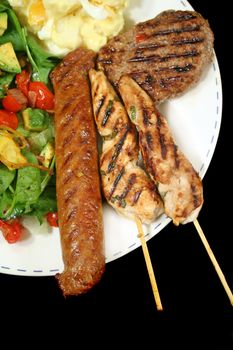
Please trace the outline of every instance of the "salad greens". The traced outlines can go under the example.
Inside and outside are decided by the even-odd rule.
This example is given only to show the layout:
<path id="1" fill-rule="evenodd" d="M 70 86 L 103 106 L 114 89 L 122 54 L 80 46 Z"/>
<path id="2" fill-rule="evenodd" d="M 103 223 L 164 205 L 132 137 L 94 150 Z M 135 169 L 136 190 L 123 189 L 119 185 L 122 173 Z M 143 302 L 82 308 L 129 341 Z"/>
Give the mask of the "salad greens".
<path id="1" fill-rule="evenodd" d="M 49 74 L 52 68 L 59 62 L 59 58 L 43 50 L 36 40 L 32 35 L 28 33 L 26 27 L 22 27 L 16 15 L 9 4 L 7 0 L 2 0 L 0 6 L 0 12 L 7 12 L 8 16 L 8 27 L 4 35 L 0 36 L 0 45 L 9 42 L 11 42 L 15 50 L 19 52 L 24 52 L 26 53 L 33 70 L 32 76 L 32 80 L 44 82 L 45 84 L 49 84 Z"/>
<path id="2" fill-rule="evenodd" d="M 45 146 L 49 143 L 54 144 L 54 132 L 53 117 L 44 110 L 37 108 L 29 108 L 30 125 L 31 129 L 25 126 L 23 111 L 18 111 L 17 116 L 19 123 L 17 130 L 27 141 L 30 146 L 25 148 L 21 149 L 21 153 L 29 163 L 39 167 L 27 166 L 13 170 L 0 162 L 0 219 L 7 220 L 24 215 L 29 215 L 37 217 L 41 223 L 46 213 L 57 211 L 56 196 L 55 169 L 55 155 L 52 156 L 49 165 L 49 171 L 45 171 L 42 167 L 40 168 L 38 160 Z M 37 81 L 42 82 L 51 87 L 49 79 L 49 74 L 54 67 L 59 62 L 59 58 L 52 55 L 44 51 L 34 37 L 28 33 L 26 28 L 22 27 L 16 15 L 7 0 L 1 0 L 0 7 L 0 12 L 6 12 L 8 17 L 8 23 L 7 28 L 0 37 L 0 45 L 11 42 L 17 56 L 26 55 L 27 59 L 32 71 L 31 77 L 31 81 Z M 6 95 L 6 89 L 12 88 L 16 88 L 15 78 L 15 74 L 4 71 L 2 67 L 0 70 L 0 111 L 1 109 L 2 100 Z M 17 139 L 17 135 L 14 135 L 14 139 Z"/>

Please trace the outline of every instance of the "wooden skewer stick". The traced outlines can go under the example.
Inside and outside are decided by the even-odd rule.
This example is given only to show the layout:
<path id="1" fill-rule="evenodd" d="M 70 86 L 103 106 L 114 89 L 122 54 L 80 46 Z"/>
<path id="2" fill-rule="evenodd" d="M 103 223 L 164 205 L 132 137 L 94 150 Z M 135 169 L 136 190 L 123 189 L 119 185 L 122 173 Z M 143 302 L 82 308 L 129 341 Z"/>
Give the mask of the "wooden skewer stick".
<path id="1" fill-rule="evenodd" d="M 212 262 L 220 280 L 227 294 L 232 306 L 233 306 L 233 295 L 231 291 L 223 273 L 210 247 L 208 242 L 200 225 L 198 221 L 199 220 L 196 220 L 193 222 L 198 233 Z"/>
<path id="2" fill-rule="evenodd" d="M 137 225 L 138 233 L 138 237 L 140 238 L 143 252 L 150 280 L 152 289 L 153 292 L 156 305 L 158 311 L 162 311 L 163 309 L 159 293 L 155 277 L 154 272 L 149 253 L 142 226 L 142 224 L 139 218 L 136 217 L 135 220 Z"/>

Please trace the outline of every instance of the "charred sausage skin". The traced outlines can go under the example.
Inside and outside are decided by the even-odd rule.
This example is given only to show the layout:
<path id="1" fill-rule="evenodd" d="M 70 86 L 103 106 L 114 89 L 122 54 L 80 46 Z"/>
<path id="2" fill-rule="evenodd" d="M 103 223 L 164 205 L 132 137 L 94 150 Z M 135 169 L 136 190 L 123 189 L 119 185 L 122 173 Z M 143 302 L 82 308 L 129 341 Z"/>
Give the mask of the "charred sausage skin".
<path id="1" fill-rule="evenodd" d="M 88 73 L 89 69 L 94 67 L 95 53 L 89 50 L 80 48 L 66 56 L 51 74 L 51 78 L 55 93 L 55 129 L 56 149 L 57 195 L 59 222 L 64 268 L 64 272 L 56 276 L 64 295 L 76 295 L 84 293 L 94 286 L 101 278 L 105 268 L 105 264 L 103 234 L 102 205 L 98 164 L 97 140 L 92 110 Z"/>

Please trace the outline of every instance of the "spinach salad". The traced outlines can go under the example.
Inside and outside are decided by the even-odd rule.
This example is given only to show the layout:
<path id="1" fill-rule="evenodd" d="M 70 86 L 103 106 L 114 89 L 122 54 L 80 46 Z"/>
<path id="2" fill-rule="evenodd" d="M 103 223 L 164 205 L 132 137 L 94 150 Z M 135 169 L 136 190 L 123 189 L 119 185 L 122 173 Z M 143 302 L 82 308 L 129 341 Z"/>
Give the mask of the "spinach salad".
<path id="1" fill-rule="evenodd" d="M 35 216 L 42 223 L 46 214 L 48 222 L 53 226 L 57 225 L 56 211 L 57 213 L 55 178 L 54 126 L 53 118 L 54 98 L 49 78 L 49 74 L 60 59 L 44 51 L 33 36 L 27 32 L 26 28 L 22 26 L 7 0 L 2 0 L 0 6 L 0 228 L 4 236 L 9 243 L 14 243 L 21 238 L 22 226 L 19 219 L 25 215 Z"/>

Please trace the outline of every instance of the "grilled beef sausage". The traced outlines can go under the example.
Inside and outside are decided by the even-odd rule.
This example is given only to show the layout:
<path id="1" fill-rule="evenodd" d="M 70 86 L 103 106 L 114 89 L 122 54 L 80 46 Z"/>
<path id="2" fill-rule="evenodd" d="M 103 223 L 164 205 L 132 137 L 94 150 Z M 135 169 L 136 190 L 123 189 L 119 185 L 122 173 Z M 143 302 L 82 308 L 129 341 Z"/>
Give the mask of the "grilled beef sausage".
<path id="1" fill-rule="evenodd" d="M 55 121 L 56 151 L 57 193 L 59 224 L 64 265 L 64 272 L 56 276 L 64 295 L 76 295 L 86 292 L 100 280 L 105 268 L 105 263 L 103 237 L 102 205 L 98 164 L 97 140 L 92 110 L 88 73 L 89 69 L 94 67 L 95 55 L 92 51 L 80 48 L 66 56 L 50 75 L 55 91 Z"/>

